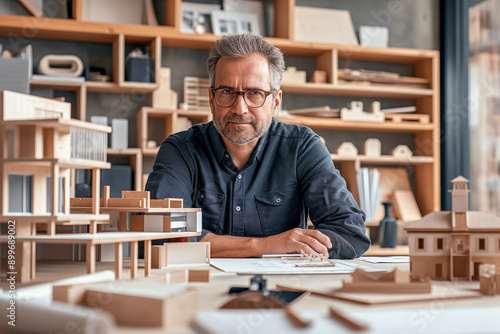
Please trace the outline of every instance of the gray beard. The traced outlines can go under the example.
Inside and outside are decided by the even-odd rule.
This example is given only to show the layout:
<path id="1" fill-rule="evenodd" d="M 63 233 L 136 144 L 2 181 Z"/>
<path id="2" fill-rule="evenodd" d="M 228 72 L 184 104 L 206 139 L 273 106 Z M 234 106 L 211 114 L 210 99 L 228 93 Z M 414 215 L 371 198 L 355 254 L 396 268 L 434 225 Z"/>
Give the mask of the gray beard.
<path id="1" fill-rule="evenodd" d="M 244 117 L 234 114 L 230 117 L 227 117 L 222 120 L 223 124 L 219 124 L 218 118 L 214 117 L 213 119 L 213 123 L 217 131 L 223 136 L 230 141 L 236 144 L 245 144 L 250 142 L 261 137 L 265 134 L 269 127 L 271 123 L 267 124 L 263 124 L 262 121 L 260 125 L 256 123 L 255 119 L 251 119 L 251 125 L 255 130 L 250 133 L 243 133 L 244 129 L 243 128 L 235 127 L 231 130 L 226 126 L 222 125 L 228 123 L 231 121 L 240 121 L 238 122 L 246 121 L 250 121 Z"/>

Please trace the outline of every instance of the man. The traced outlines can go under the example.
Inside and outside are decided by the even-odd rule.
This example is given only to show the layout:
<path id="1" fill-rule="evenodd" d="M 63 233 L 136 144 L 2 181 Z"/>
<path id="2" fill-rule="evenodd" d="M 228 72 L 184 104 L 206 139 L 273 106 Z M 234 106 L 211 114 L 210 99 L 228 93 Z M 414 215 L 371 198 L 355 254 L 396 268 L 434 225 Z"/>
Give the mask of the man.
<path id="1" fill-rule="evenodd" d="M 154 198 L 174 197 L 183 198 L 185 206 L 202 208 L 203 230 L 201 241 L 211 242 L 212 257 L 258 257 L 265 254 L 301 252 L 322 254 L 331 258 L 354 258 L 363 254 L 371 244 L 365 234 L 364 215 L 347 189 L 343 179 L 335 168 L 328 151 L 317 135 L 309 128 L 279 122 L 276 118 L 282 96 L 280 84 L 285 65 L 282 52 L 259 36 L 248 34 L 221 37 L 210 51 L 207 66 L 211 83 L 210 100 L 213 122 L 197 125 L 186 131 L 171 135 L 162 143 L 146 187 Z M 308 215 L 315 226 L 314 230 L 307 229 Z"/>

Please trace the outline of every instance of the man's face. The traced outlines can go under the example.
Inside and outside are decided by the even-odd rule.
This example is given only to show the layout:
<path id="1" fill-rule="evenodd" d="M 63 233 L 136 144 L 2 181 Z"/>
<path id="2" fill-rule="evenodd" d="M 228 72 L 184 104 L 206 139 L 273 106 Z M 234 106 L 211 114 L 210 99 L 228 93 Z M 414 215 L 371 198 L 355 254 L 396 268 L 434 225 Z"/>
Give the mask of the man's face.
<path id="1" fill-rule="evenodd" d="M 228 140 L 235 144 L 246 144 L 257 140 L 266 132 L 270 125 L 273 117 L 276 115 L 281 99 L 281 90 L 275 97 L 269 94 L 263 106 L 258 108 L 250 108 L 245 102 L 242 96 L 238 96 L 234 104 L 230 107 L 221 107 L 216 103 L 212 94 L 210 92 L 210 102 L 215 126 L 219 133 Z M 236 91 L 244 91 L 248 89 L 260 89 L 266 91 L 271 91 L 270 80 L 269 65 L 267 59 L 262 55 L 257 52 L 247 57 L 238 59 L 222 58 L 217 62 L 215 69 L 215 81 L 214 88 L 230 88 Z"/>

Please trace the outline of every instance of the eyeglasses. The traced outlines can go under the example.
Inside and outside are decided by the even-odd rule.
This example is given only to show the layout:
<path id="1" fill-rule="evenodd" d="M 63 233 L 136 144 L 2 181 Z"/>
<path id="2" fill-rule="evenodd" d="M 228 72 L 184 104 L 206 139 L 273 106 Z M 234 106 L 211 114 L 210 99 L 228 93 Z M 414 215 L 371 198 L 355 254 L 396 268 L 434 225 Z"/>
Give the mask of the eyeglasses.
<path id="1" fill-rule="evenodd" d="M 211 90 L 217 104 L 221 107 L 229 107 L 233 106 L 237 99 L 239 95 L 242 95 L 247 106 L 251 108 L 258 108 L 263 106 L 266 101 L 267 97 L 273 93 L 274 89 L 269 90 L 271 91 L 266 91 L 258 89 L 248 89 L 244 91 L 236 91 L 230 88 L 213 88 Z"/>

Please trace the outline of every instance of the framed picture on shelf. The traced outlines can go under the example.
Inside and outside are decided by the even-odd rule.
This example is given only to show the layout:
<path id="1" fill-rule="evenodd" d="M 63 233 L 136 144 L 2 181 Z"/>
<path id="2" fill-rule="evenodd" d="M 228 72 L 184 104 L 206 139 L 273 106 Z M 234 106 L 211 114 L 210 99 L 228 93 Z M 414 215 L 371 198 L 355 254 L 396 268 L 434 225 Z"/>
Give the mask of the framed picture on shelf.
<path id="1" fill-rule="evenodd" d="M 262 33 L 257 15 L 248 13 L 239 13 L 223 11 L 212 11 L 212 21 L 213 33 L 216 35 L 224 35 L 237 34 L 250 33 L 258 35 L 262 35 Z"/>
<path id="2" fill-rule="evenodd" d="M 186 33 L 196 33 L 200 34 L 207 33 L 212 33 L 212 29 L 211 12 L 214 11 L 220 10 L 220 5 L 216 4 L 203 4 L 182 2 L 181 9 L 181 32 Z"/>
<path id="3" fill-rule="evenodd" d="M 241 13 L 253 14 L 257 15 L 257 19 L 259 26 L 260 34 L 264 35 L 265 30 L 264 17 L 263 3 L 260 1 L 231 0 L 223 0 L 223 7 L 224 11 L 230 12 Z"/>

